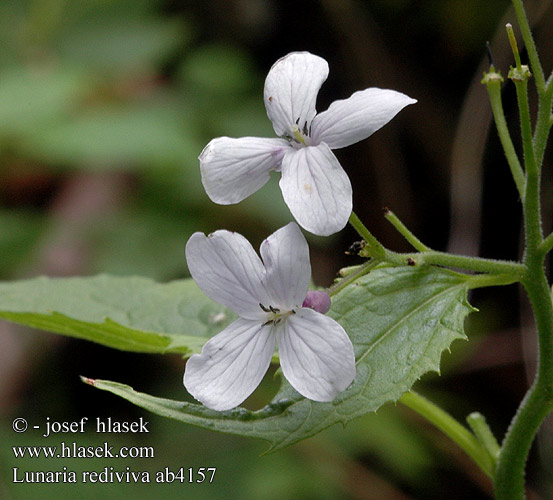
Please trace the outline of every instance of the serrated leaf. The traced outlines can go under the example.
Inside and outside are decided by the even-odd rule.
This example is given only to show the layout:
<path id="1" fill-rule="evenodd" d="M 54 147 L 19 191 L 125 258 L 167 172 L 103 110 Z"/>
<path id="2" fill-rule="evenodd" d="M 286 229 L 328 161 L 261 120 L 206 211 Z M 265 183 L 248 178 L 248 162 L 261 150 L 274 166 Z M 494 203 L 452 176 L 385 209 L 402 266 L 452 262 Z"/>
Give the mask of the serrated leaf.
<path id="1" fill-rule="evenodd" d="M 449 347 L 453 340 L 466 338 L 463 331 L 464 317 L 474 309 L 467 302 L 466 295 L 470 277 L 438 268 L 424 267 L 376 269 L 334 296 L 331 315 L 344 326 L 353 341 L 357 362 L 357 375 L 352 385 L 331 403 L 318 403 L 303 398 L 285 382 L 270 404 L 258 411 L 250 411 L 240 408 L 224 412 L 217 412 L 200 405 L 154 397 L 134 391 L 131 387 L 112 382 L 96 380 L 93 385 L 100 389 L 109 391 L 157 414 L 211 430 L 264 439 L 270 443 L 270 450 L 277 450 L 313 435 L 336 423 L 345 424 L 354 418 L 376 410 L 387 402 L 399 399 L 427 371 L 438 370 L 442 352 Z"/>
<path id="2" fill-rule="evenodd" d="M 189 354 L 200 351 L 207 339 L 217 333 L 236 317 L 232 312 L 208 299 L 191 279 L 178 280 L 165 284 L 159 284 L 147 278 L 100 275 L 93 277 L 56 278 L 43 277 L 27 280 L 0 283 L 0 318 L 32 327 L 100 343 L 109 347 L 136 352 Z"/>

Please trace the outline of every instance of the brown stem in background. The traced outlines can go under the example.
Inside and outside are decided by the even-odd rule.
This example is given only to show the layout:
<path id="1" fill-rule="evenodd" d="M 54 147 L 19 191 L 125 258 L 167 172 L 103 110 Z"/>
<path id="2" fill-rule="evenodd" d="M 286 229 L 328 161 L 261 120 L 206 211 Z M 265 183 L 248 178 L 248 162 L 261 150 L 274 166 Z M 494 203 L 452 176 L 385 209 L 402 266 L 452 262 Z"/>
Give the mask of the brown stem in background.
<path id="1" fill-rule="evenodd" d="M 82 229 L 121 208 L 128 190 L 127 179 L 124 175 L 104 172 L 96 173 L 84 172 L 68 177 L 55 197 L 49 211 L 48 226 L 45 230 L 43 240 L 36 251 L 36 258 L 32 266 L 25 274 L 33 276 L 38 275 L 61 276 L 78 275 L 86 271 L 88 262 L 87 245 L 82 238 L 88 233 Z M 13 407 L 13 398 L 21 392 L 21 386 L 25 381 L 28 367 L 49 351 L 43 346 L 66 341 L 65 337 L 50 335 L 33 336 L 33 342 L 29 343 L 23 327 L 2 322 L 0 328 L 0 415 L 6 409 Z"/>

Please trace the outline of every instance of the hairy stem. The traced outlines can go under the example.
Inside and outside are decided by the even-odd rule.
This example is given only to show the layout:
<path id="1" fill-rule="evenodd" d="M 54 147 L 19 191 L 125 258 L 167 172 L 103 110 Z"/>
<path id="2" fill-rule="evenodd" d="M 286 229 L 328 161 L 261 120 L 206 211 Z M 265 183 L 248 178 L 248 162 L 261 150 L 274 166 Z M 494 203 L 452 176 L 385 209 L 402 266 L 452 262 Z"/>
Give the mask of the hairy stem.
<path id="1" fill-rule="evenodd" d="M 545 91 L 540 96 L 537 119 L 534 135 L 535 156 L 538 167 L 541 167 L 544 158 L 546 146 L 551 128 L 553 125 L 553 116 L 551 115 L 553 103 L 553 80 L 550 80 L 547 85 Z"/>
<path id="2" fill-rule="evenodd" d="M 526 192 L 523 200 L 525 240 L 525 263 L 527 271 L 521 281 L 526 291 L 533 310 L 538 336 L 538 363 L 534 382 L 524 397 L 504 439 L 496 470 L 494 485 L 497 500 L 523 500 L 525 496 L 525 471 L 528 454 L 537 432 L 544 419 L 553 409 L 553 317 L 553 304 L 544 266 L 545 255 L 551 244 L 551 238 L 544 240 L 542 229 L 540 191 L 541 165 L 543 150 L 536 151 L 536 143 L 540 143 L 540 148 L 544 148 L 549 129 L 549 122 L 542 117 L 551 114 L 551 102 L 550 89 L 546 87 L 542 70 L 521 0 L 513 0 L 536 81 L 539 98 L 539 110 L 534 139 L 529 137 L 530 117 L 527 108 L 526 95 L 521 93 L 517 82 L 517 95 L 519 102 L 522 136 L 525 154 L 526 180 Z"/>
<path id="3" fill-rule="evenodd" d="M 496 439 L 488 425 L 483 415 L 478 412 L 473 412 L 467 416 L 467 422 L 478 439 L 487 450 L 495 464 L 500 453 L 500 447 Z"/>
<path id="4" fill-rule="evenodd" d="M 522 0 L 512 0 L 512 2 L 517 18 L 521 31 L 522 37 L 524 41 L 533 72 L 536 80 L 536 85 L 540 93 L 545 89 L 545 79 L 544 74 L 533 37 L 531 31 L 529 23 Z"/>
<path id="5" fill-rule="evenodd" d="M 530 115 L 529 109 L 527 88 L 528 84 L 527 80 L 515 81 L 516 92 L 519 110 L 521 131 L 525 165 L 527 170 L 539 170 L 535 157 Z"/>
<path id="6" fill-rule="evenodd" d="M 376 258 L 382 257 L 385 255 L 386 251 L 382 244 L 372 234 L 361 221 L 357 215 L 353 211 L 350 216 L 349 221 L 352 226 L 365 241 L 369 248 L 370 249 L 371 257 Z"/>
<path id="7" fill-rule="evenodd" d="M 524 202 L 526 178 L 513 144 L 505 117 L 501 97 L 501 84 L 502 78 L 492 67 L 489 72 L 485 77 L 483 81 L 486 85 L 488 92 L 496 127 L 510 170 L 521 200 Z"/>
<path id="8" fill-rule="evenodd" d="M 385 217 L 416 251 L 423 252 L 431 250 L 431 249 L 419 240 L 400 220 L 393 212 L 386 208 Z"/>
<path id="9" fill-rule="evenodd" d="M 398 265 L 421 265 L 423 264 L 454 268 L 484 273 L 493 274 L 511 275 L 516 281 L 520 280 L 526 271 L 526 267 L 522 264 L 518 262 L 489 259 L 450 254 L 445 252 L 433 251 L 406 254 L 386 251 L 384 259 L 387 262 Z"/>
<path id="10" fill-rule="evenodd" d="M 379 263 L 388 263 L 394 265 L 433 265 L 491 274 L 511 275 L 512 282 L 520 281 L 526 270 L 526 266 L 518 262 L 489 259 L 449 254 L 450 253 L 429 250 L 413 253 L 399 253 L 386 249 L 370 232 L 352 211 L 349 222 L 368 245 L 362 251 L 364 255 L 373 259 Z"/>
<path id="11" fill-rule="evenodd" d="M 377 259 L 372 259 L 359 266 L 356 270 L 348 274 L 327 289 L 328 294 L 332 296 L 366 274 L 367 274 L 379 264 L 381 263 Z"/>
<path id="12" fill-rule="evenodd" d="M 496 471 L 495 486 L 496 495 L 498 500 L 521 500 L 525 498 L 525 470 L 528 454 L 537 432 L 543 420 L 553 409 L 553 365 L 551 361 L 553 354 L 553 308 L 548 286 L 543 269 L 539 262 L 529 262 L 529 274 L 523 282 L 533 308 L 538 331 L 539 347 L 538 367 L 534 383 L 528 391 L 519 408 L 504 439 Z"/>

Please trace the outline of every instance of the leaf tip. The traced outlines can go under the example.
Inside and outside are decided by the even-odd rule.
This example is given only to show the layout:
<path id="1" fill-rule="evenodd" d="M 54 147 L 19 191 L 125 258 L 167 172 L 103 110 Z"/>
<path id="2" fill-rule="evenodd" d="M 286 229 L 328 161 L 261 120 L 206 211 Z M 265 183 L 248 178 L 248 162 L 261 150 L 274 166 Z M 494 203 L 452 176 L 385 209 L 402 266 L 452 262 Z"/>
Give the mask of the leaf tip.
<path id="1" fill-rule="evenodd" d="M 81 381 L 88 385 L 95 386 L 96 381 L 95 379 L 87 378 L 89 377 L 80 376 Z"/>

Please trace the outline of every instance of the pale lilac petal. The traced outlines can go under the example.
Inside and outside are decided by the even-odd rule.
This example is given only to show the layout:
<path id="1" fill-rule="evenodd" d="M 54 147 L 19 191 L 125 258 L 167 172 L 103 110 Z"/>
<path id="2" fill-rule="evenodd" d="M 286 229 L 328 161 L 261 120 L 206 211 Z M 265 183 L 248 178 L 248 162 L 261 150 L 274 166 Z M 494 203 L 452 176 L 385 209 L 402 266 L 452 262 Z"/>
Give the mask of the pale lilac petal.
<path id="1" fill-rule="evenodd" d="M 207 236 L 199 232 L 192 234 L 186 245 L 186 258 L 190 273 L 195 281 L 205 294 L 215 301 L 228 307 L 242 317 L 253 319 L 260 319 L 265 316 L 258 303 L 267 303 L 269 298 L 263 284 L 265 277 L 265 269 L 260 259 L 248 240 L 239 234 L 223 230 L 219 230 Z"/>
<path id="2" fill-rule="evenodd" d="M 269 172 L 279 167 L 284 151 L 290 147 L 287 141 L 275 138 L 257 138 L 253 137 L 235 138 L 222 137 L 211 140 L 199 156 L 202 182 L 210 199 L 216 203 L 226 205 L 240 202 L 261 188 L 270 178 Z"/>
<path id="3" fill-rule="evenodd" d="M 329 295 L 326 291 L 315 290 L 313 291 L 308 291 L 302 305 L 304 307 L 312 309 L 320 313 L 325 314 L 329 311 L 331 304 L 331 300 Z"/>
<path id="4" fill-rule="evenodd" d="M 352 188 L 348 177 L 335 156 L 325 143 L 315 147 L 306 147 L 287 152 L 282 161 L 282 176 L 280 184 L 284 199 L 295 219 L 303 228 L 317 235 L 327 236 L 340 230 L 346 225 L 352 210 Z"/>
<path id="5" fill-rule="evenodd" d="M 345 331 L 336 321 L 329 317 L 307 308 L 297 310 L 295 315 L 289 317 L 281 327 L 277 327 L 277 340 L 281 366 L 285 377 L 296 390 L 306 398 L 321 402 L 333 400 L 337 395 L 348 387 L 355 377 L 355 359 L 352 343 Z"/>
<path id="6" fill-rule="evenodd" d="M 184 385 L 193 397 L 209 408 L 220 411 L 231 409 L 244 401 L 260 383 L 269 366 L 275 347 L 275 336 L 270 326 L 262 326 L 261 323 L 240 318 L 230 325 L 204 345 L 200 354 L 193 355 L 187 362 L 184 377 Z"/>
<path id="7" fill-rule="evenodd" d="M 329 72 L 328 63 L 322 58 L 306 52 L 293 52 L 280 59 L 272 66 L 265 81 L 264 98 L 267 113 L 273 124 L 273 128 L 278 136 L 292 136 L 291 126 L 295 124 L 302 130 L 305 125 L 309 126 L 316 113 L 316 100 L 319 89 L 327 77 Z"/>
<path id="8" fill-rule="evenodd" d="M 325 142 L 332 149 L 345 147 L 360 141 L 368 137 L 387 123 L 400 111 L 406 106 L 417 101 L 401 93 L 391 90 L 375 88 L 370 88 L 365 90 L 355 92 L 350 98 L 333 102 L 327 110 L 317 115 L 312 122 L 311 136 L 313 145 Z"/>
<path id="9" fill-rule="evenodd" d="M 306 295 L 311 275 L 311 270 L 308 245 L 298 226 L 293 222 L 275 232 L 262 243 L 260 251 L 266 270 L 266 288 L 276 302 L 271 305 L 289 310 L 300 306 Z"/>

